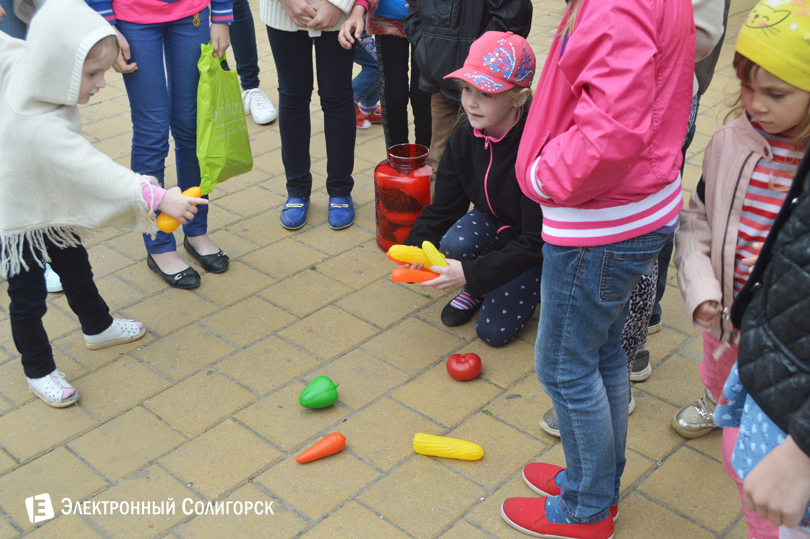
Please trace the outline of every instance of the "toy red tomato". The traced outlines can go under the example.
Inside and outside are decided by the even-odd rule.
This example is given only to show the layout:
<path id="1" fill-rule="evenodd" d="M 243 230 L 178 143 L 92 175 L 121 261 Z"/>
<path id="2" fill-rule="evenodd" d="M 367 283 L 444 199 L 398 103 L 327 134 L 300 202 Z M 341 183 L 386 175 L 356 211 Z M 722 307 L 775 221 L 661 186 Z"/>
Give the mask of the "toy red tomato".
<path id="1" fill-rule="evenodd" d="M 463 381 L 471 380 L 475 378 L 480 374 L 482 367 L 482 363 L 480 357 L 474 353 L 466 354 L 454 354 L 449 357 L 446 364 L 446 368 L 451 377 L 456 380 Z"/>

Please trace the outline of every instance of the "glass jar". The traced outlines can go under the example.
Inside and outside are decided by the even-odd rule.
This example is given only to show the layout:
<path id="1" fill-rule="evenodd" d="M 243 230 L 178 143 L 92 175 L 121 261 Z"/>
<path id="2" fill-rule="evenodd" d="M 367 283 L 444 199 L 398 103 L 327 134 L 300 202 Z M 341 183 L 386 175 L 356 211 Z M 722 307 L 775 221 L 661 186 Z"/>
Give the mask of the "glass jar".
<path id="1" fill-rule="evenodd" d="M 430 178 L 432 170 L 429 160 L 429 149 L 423 145 L 413 144 L 399 144 L 391 147 L 388 152 L 388 158 L 379 163 L 374 171 L 376 218 L 376 240 L 380 248 L 386 251 L 394 244 L 401 244 L 407 237 L 424 206 L 430 204 Z"/>

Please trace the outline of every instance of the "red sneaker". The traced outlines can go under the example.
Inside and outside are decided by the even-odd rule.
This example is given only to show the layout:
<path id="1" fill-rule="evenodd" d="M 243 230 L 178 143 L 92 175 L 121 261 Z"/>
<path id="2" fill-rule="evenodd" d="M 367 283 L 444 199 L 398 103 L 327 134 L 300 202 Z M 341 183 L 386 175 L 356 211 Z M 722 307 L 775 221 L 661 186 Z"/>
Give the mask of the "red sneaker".
<path id="1" fill-rule="evenodd" d="M 614 535 L 614 523 L 610 516 L 597 523 L 589 524 L 582 524 L 552 523 L 547 520 L 545 514 L 545 506 L 546 500 L 542 498 L 509 498 L 501 505 L 501 514 L 506 523 L 518 530 L 534 537 L 564 539 L 612 539 Z"/>
<path id="2" fill-rule="evenodd" d="M 358 104 L 355 104 L 356 122 L 356 127 L 359 129 L 369 129 L 371 126 L 371 122 L 367 118 L 365 114 L 361 111 Z"/>
<path id="3" fill-rule="evenodd" d="M 366 115 L 366 117 L 370 122 L 372 124 L 381 124 L 382 122 L 381 107 L 379 103 L 374 111 Z"/>
<path id="4" fill-rule="evenodd" d="M 557 496 L 561 494 L 561 488 L 556 484 L 555 479 L 558 474 L 566 468 L 544 463 L 531 463 L 523 468 L 523 477 L 524 481 L 533 491 L 542 496 L 548 497 L 553 496 Z M 609 509 L 612 518 L 614 522 L 618 519 L 618 505 L 611 505 Z"/>

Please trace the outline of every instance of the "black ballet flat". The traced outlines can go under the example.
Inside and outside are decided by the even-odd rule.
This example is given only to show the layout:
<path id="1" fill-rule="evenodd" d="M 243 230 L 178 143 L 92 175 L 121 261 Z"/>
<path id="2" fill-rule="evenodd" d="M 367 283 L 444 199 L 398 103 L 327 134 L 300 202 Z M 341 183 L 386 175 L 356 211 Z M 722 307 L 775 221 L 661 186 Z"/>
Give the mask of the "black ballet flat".
<path id="1" fill-rule="evenodd" d="M 147 264 L 150 269 L 157 274 L 172 287 L 183 289 L 192 289 L 200 286 L 201 282 L 201 277 L 197 271 L 189 267 L 180 272 L 173 274 L 164 273 L 158 266 L 150 254 L 147 257 Z"/>
<path id="2" fill-rule="evenodd" d="M 228 270 L 229 266 L 229 258 L 227 254 L 220 250 L 218 253 L 207 255 L 201 255 L 191 246 L 186 237 L 184 237 L 184 247 L 200 264 L 205 271 L 212 273 L 222 273 Z"/>

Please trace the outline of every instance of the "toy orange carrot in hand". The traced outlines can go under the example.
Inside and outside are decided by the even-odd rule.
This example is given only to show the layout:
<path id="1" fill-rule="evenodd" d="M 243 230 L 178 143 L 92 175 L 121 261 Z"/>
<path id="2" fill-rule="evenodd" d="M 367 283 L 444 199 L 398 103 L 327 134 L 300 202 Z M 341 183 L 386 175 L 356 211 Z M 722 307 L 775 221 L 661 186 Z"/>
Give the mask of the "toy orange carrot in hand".
<path id="1" fill-rule="evenodd" d="M 157 227 L 164 232 L 169 233 L 173 232 L 180 224 L 181 222 L 164 212 L 157 217 Z M 202 195 L 201 190 L 199 186 L 195 186 L 183 191 L 182 195 L 192 198 L 200 198 Z"/>
<path id="2" fill-rule="evenodd" d="M 300 463 L 307 463 L 329 456 L 333 455 L 341 451 L 345 448 L 346 436 L 336 432 L 328 435 L 298 456 L 296 461 Z"/>

